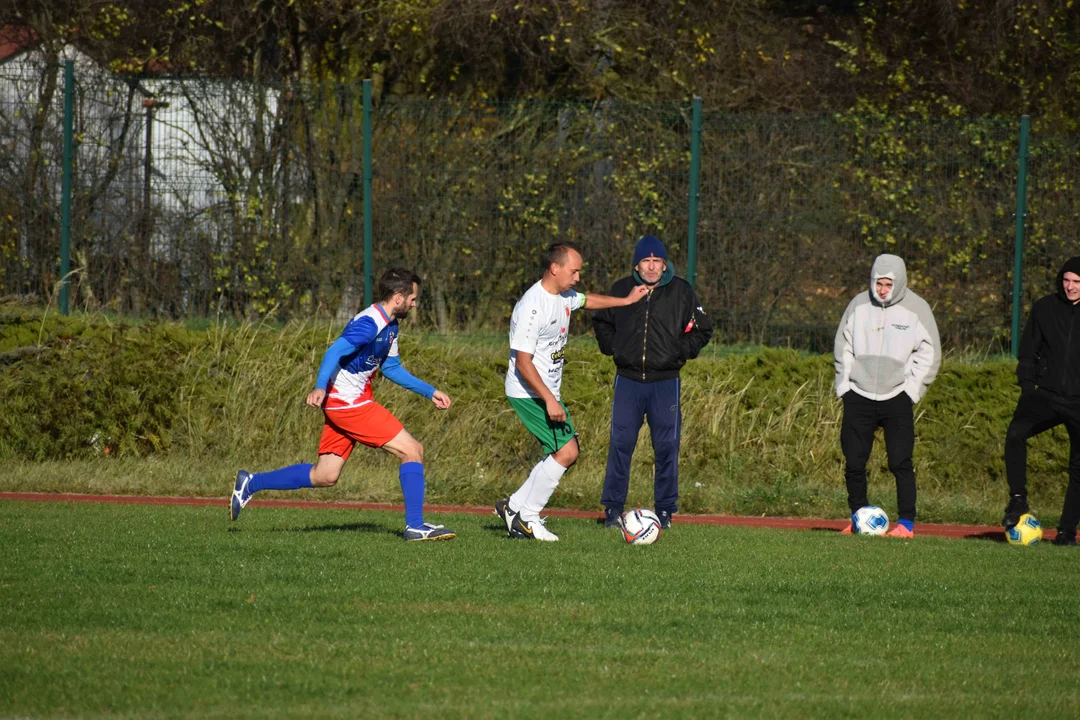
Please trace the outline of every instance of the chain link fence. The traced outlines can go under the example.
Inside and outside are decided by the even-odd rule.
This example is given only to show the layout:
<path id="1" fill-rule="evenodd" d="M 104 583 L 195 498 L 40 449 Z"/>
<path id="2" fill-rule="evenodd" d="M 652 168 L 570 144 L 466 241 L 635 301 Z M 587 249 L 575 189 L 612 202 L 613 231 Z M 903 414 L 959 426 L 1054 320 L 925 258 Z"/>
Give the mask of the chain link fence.
<path id="1" fill-rule="evenodd" d="M 1068 137 L 1062 138 L 1033 136 L 1031 140 L 1028 177 L 1029 188 L 1023 263 L 1022 284 L 1023 290 L 1022 305 L 1026 312 L 1034 300 L 1055 290 L 1057 273 L 1066 258 L 1080 254 L 1080 137 Z"/>
<path id="2" fill-rule="evenodd" d="M 944 339 L 953 343 L 998 343 L 1009 329 L 1017 148 L 1016 128 L 995 120 L 940 121 L 885 119 L 737 117 L 708 113 L 704 132 L 701 254 L 705 279 L 700 291 L 731 339 L 831 350 L 836 322 L 853 295 L 869 288 L 872 259 L 885 251 L 905 258 L 911 288 L 931 302 Z"/>
<path id="3" fill-rule="evenodd" d="M 781 344 L 826 351 L 849 298 L 868 287 L 870 262 L 880 252 L 900 254 L 908 263 L 910 286 L 932 304 L 946 343 L 997 351 L 1008 348 L 1012 307 L 1020 123 L 993 119 L 936 120 L 734 115 L 704 110 L 700 126 L 700 183 L 692 177 L 693 115 L 690 103 L 387 101 L 371 110 L 371 269 L 364 267 L 363 93 L 361 84 L 267 86 L 238 81 L 122 78 L 76 56 L 72 182 L 70 299 L 74 308 L 155 317 L 348 317 L 364 303 L 365 275 L 395 264 L 412 267 L 426 279 L 419 321 L 441 331 L 503 331 L 516 298 L 539 277 L 538 254 L 550 241 L 571 240 L 583 246 L 586 265 L 581 288 L 602 292 L 630 270 L 633 243 L 646 231 L 662 238 L 680 275 L 695 270 L 693 280 L 723 342 Z M 0 294 L 31 294 L 52 302 L 60 280 L 63 74 L 61 65 L 25 54 L 0 68 Z M 1022 307 L 1048 291 L 1062 261 L 1080 249 L 1080 138 L 1031 138 Z M 697 201 L 696 246 L 690 247 L 693 201 Z"/>
<path id="4" fill-rule="evenodd" d="M 541 250 L 555 240 L 573 241 L 582 247 L 585 265 L 580 288 L 604 293 L 614 280 L 630 271 L 633 241 L 645 231 L 656 232 L 677 247 L 686 233 L 687 176 L 689 124 L 680 106 L 617 106 L 610 102 L 562 104 L 528 102 L 479 104 L 427 101 L 387 104 L 375 111 L 373 205 L 376 267 L 397 264 L 413 265 L 426 279 L 427 320 L 439 328 L 475 330 L 505 326 L 517 297 L 541 275 L 538 260 Z"/>

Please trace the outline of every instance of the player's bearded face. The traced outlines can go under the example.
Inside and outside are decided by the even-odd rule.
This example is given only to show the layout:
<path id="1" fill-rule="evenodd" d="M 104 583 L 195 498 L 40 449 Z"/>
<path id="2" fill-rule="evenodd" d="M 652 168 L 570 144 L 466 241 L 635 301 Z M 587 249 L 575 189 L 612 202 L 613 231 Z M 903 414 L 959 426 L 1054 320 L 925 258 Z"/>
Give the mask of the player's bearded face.
<path id="1" fill-rule="evenodd" d="M 414 282 L 412 292 L 407 296 L 402 296 L 402 301 L 400 305 L 393 310 L 393 317 L 396 319 L 403 319 L 408 316 L 411 309 L 416 306 L 419 290 L 418 286 Z"/>

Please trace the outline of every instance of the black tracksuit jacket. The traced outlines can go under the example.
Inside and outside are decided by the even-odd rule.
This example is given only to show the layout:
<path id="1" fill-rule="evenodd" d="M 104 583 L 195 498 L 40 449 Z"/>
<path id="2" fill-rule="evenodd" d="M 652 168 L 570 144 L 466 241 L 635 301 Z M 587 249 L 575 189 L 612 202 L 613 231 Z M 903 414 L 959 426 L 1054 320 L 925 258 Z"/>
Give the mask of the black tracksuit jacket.
<path id="1" fill-rule="evenodd" d="M 1019 344 L 1017 375 L 1022 390 L 1030 390 L 1036 387 L 1067 397 L 1080 397 L 1080 305 L 1074 305 L 1065 298 L 1062 288 L 1062 273 L 1058 274 L 1058 292 L 1039 299 L 1033 306 Z"/>
<path id="2" fill-rule="evenodd" d="M 701 306 L 693 288 L 687 281 L 674 276 L 670 268 L 649 295 L 633 305 L 597 311 L 593 317 L 593 327 L 602 353 L 613 357 L 618 374 L 640 382 L 651 382 L 678 377 L 680 369 L 688 360 L 696 357 L 712 337 L 712 322 Z M 634 274 L 614 282 L 609 295 L 624 298 L 639 281 Z"/>

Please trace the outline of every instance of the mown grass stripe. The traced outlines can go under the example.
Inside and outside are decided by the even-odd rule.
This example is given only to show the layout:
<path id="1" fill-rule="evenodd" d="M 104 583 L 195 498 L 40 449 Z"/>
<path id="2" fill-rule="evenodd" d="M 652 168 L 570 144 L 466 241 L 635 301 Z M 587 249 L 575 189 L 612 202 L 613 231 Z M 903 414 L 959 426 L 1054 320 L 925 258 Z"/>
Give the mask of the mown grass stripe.
<path id="1" fill-rule="evenodd" d="M 903 717 L 1054 715 L 1080 714 L 1074 632 L 1080 621 L 1075 550 L 1044 545 L 1030 548 L 928 537 L 906 543 L 822 533 L 695 525 L 677 526 L 654 546 L 632 547 L 596 523 L 560 518 L 551 521 L 560 543 L 510 541 L 497 518 L 465 514 L 442 517 L 459 535 L 452 543 L 412 544 L 400 540 L 400 519 L 385 511 L 258 509 L 232 525 L 217 507 L 0 502 L 0 716 L 83 716 L 410 717 L 437 710 L 442 718 L 544 713 L 567 717 L 629 715 L 855 717 L 882 706 Z"/>

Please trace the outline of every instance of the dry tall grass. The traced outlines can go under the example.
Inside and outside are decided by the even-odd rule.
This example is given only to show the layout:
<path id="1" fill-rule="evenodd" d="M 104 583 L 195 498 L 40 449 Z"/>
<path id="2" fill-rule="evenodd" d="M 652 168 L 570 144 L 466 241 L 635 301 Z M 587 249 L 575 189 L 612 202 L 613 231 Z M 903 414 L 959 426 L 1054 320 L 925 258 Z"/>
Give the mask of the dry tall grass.
<path id="1" fill-rule="evenodd" d="M 93 321 L 52 323 L 40 353 L 27 353 L 12 364 L 19 372 L 0 380 L 0 417 L 13 417 L 49 400 L 17 393 L 48 393 L 49 383 L 26 384 L 25 379 L 77 359 L 64 353 L 115 353 L 152 331 L 158 345 L 155 362 L 123 382 L 174 384 L 166 389 L 172 405 L 161 451 L 102 455 L 93 446 L 77 447 L 57 458 L 31 461 L 10 438 L 0 443 L 3 489 L 224 496 L 237 467 L 258 471 L 314 459 L 322 415 L 304 404 L 324 350 L 338 329 L 310 324 L 217 326 L 199 332 L 130 326 L 100 338 L 90 331 Z M 681 509 L 685 512 L 799 516 L 842 516 L 845 512 L 843 464 L 838 437 L 842 406 L 832 393 L 832 359 L 782 349 L 739 354 L 709 351 L 683 371 L 683 435 L 680 461 Z M 403 363 L 410 371 L 450 394 L 455 404 L 446 412 L 380 378 L 375 394 L 425 446 L 430 502 L 488 505 L 518 486 L 539 456 L 539 447 L 521 426 L 502 394 L 507 355 L 503 339 L 425 336 L 406 326 L 401 341 Z M 916 469 L 920 494 L 920 520 L 995 522 L 1004 503 L 1003 436 L 1017 396 L 1011 361 L 947 359 L 940 376 L 916 411 Z M 569 346 L 563 396 L 580 431 L 581 459 L 566 476 L 551 504 L 562 507 L 598 508 L 606 458 L 614 368 L 589 337 L 577 337 Z M 397 463 L 384 452 L 358 447 L 336 488 L 303 493 L 310 498 L 398 501 Z M 1032 498 L 1045 523 L 1055 521 L 1064 487 L 1068 442 L 1060 429 L 1031 443 Z M 630 504 L 652 506 L 652 452 L 645 426 L 632 465 Z M 889 510 L 895 509 L 894 486 L 880 441 L 871 459 L 871 499 Z M 81 343 L 49 343 L 62 332 L 75 333 Z M 32 434 L 26 423 L 9 427 Z M 166 374 L 162 357 L 174 357 Z"/>

